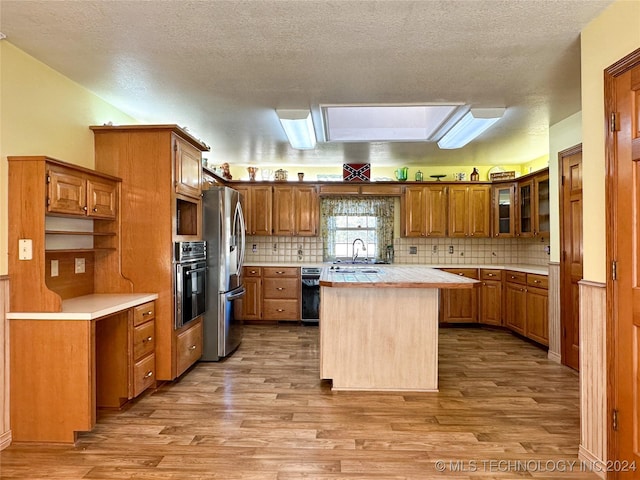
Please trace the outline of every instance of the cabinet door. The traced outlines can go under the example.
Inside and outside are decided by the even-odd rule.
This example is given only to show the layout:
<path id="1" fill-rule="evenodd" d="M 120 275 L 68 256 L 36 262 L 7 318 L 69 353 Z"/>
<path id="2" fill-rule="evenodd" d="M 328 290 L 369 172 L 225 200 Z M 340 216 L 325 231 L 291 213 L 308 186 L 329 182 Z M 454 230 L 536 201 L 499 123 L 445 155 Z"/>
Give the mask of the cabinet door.
<path id="1" fill-rule="evenodd" d="M 295 193 L 293 187 L 284 187 L 276 186 L 273 190 L 273 231 L 274 235 L 287 236 L 291 236 L 295 234 L 295 218 L 294 214 L 295 204 Z"/>
<path id="2" fill-rule="evenodd" d="M 261 277 L 251 277 L 245 275 L 244 282 L 246 293 L 241 301 L 242 309 L 242 320 L 260 320 L 262 316 L 261 313 Z"/>
<path id="3" fill-rule="evenodd" d="M 88 179 L 86 183 L 87 192 L 88 216 L 103 218 L 115 218 L 117 205 L 117 187 L 115 183 L 110 183 L 103 181 Z"/>
<path id="4" fill-rule="evenodd" d="M 202 322 L 198 320 L 191 326 L 177 335 L 176 348 L 176 360 L 177 376 L 179 376 L 202 356 L 202 345 L 203 341 L 202 332 Z"/>
<path id="5" fill-rule="evenodd" d="M 418 237 L 425 236 L 425 230 L 424 225 L 427 214 L 427 205 L 425 197 L 427 193 L 423 187 L 405 187 L 403 196 L 401 199 L 402 223 L 402 231 L 405 237 Z"/>
<path id="6" fill-rule="evenodd" d="M 295 187 L 295 197 L 296 199 L 294 207 L 295 223 L 295 229 L 294 234 L 300 236 L 316 236 L 318 231 L 318 195 L 315 186 L 307 186 L 305 187 Z"/>
<path id="7" fill-rule="evenodd" d="M 48 173 L 48 200 L 47 211 L 53 213 L 58 213 L 80 215 L 86 215 L 86 182 L 81 174 L 75 174 L 65 171 L 58 171 L 51 169 Z"/>
<path id="8" fill-rule="evenodd" d="M 549 341 L 548 296 L 548 291 L 544 289 L 528 287 L 527 292 L 527 311 L 526 336 L 541 344 L 548 346 Z"/>
<path id="9" fill-rule="evenodd" d="M 534 177 L 535 206 L 534 229 L 534 235 L 549 235 L 550 230 L 549 177 L 548 173 Z"/>
<path id="10" fill-rule="evenodd" d="M 447 323 L 474 323 L 478 321 L 478 293 L 476 288 L 471 289 L 442 289 L 441 293 L 440 322 Z M 443 269 L 443 271 L 471 278 L 478 279 L 478 274 L 477 269 Z"/>
<path id="11" fill-rule="evenodd" d="M 438 186 L 428 186 L 424 188 L 424 194 L 426 201 L 426 205 L 425 209 L 426 215 L 426 219 L 424 222 L 424 228 L 427 237 L 447 237 L 447 221 L 448 199 L 448 186 L 436 185 Z"/>
<path id="12" fill-rule="evenodd" d="M 250 186 L 250 202 L 248 207 L 250 211 L 251 221 L 251 235 L 266 236 L 272 235 L 272 186 Z"/>
<path id="13" fill-rule="evenodd" d="M 489 237 L 490 233 L 490 185 L 477 185 L 469 187 L 468 228 L 467 232 L 469 237 Z"/>
<path id="14" fill-rule="evenodd" d="M 467 216 L 468 216 L 469 196 L 469 188 L 466 186 L 451 186 L 449 190 L 449 207 L 448 211 L 449 217 L 449 224 L 448 233 L 449 237 L 464 237 L 468 236 L 468 226 L 469 222 Z"/>
<path id="15" fill-rule="evenodd" d="M 514 206 L 516 185 L 514 183 L 493 186 L 493 227 L 492 232 L 495 237 L 513 237 L 515 234 L 515 213 Z"/>
<path id="16" fill-rule="evenodd" d="M 200 199 L 201 191 L 202 169 L 201 151 L 178 138 L 174 138 L 175 166 L 175 192 Z"/>
<path id="17" fill-rule="evenodd" d="M 505 315 L 505 324 L 514 331 L 524 336 L 526 332 L 526 290 L 525 286 L 507 282 L 505 285 L 505 306 L 506 310 Z"/>
<path id="18" fill-rule="evenodd" d="M 533 236 L 534 209 L 533 194 L 533 182 L 531 180 L 524 182 L 518 184 L 518 226 L 516 233 L 517 236 L 522 236 L 524 237 Z"/>
<path id="19" fill-rule="evenodd" d="M 480 290 L 480 323 L 491 325 L 502 325 L 502 310 L 501 306 L 502 302 L 502 282 L 498 281 L 484 281 Z"/>

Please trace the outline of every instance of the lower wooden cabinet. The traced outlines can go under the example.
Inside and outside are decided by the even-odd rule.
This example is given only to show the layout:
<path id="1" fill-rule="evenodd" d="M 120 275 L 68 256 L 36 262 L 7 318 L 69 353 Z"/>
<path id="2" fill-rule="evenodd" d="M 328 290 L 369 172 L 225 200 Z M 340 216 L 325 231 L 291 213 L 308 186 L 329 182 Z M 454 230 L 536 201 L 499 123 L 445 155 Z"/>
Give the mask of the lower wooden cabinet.
<path id="1" fill-rule="evenodd" d="M 203 336 L 202 319 L 191 322 L 184 331 L 180 332 L 177 336 L 177 355 L 176 360 L 177 374 L 178 376 L 183 373 L 202 356 L 203 340 Z"/>
<path id="2" fill-rule="evenodd" d="M 502 270 L 494 269 L 480 269 L 480 276 L 482 284 L 480 290 L 479 313 L 479 322 L 484 324 L 498 326 L 502 325 L 502 293 L 503 289 L 502 280 Z"/>
<path id="3" fill-rule="evenodd" d="M 242 301 L 242 320 L 289 321 L 299 321 L 301 316 L 300 305 L 301 280 L 299 267 L 244 267 L 244 282 L 247 292 Z"/>
<path id="4" fill-rule="evenodd" d="M 440 300 L 439 321 L 442 323 L 474 323 L 478 322 L 478 289 L 475 288 L 471 289 L 441 289 Z M 444 271 L 469 278 L 478 279 L 478 270 L 469 268 L 445 268 Z"/>
<path id="5" fill-rule="evenodd" d="M 133 319 L 133 336 L 132 359 L 133 368 L 132 379 L 132 396 L 135 397 L 139 395 L 148 388 L 154 385 L 156 380 L 155 357 L 155 302 L 150 302 L 134 308 Z"/>
<path id="6" fill-rule="evenodd" d="M 505 271 L 505 324 L 514 331 L 543 345 L 548 346 L 549 340 L 548 291 L 548 279 L 545 275 L 528 274 L 520 272 Z"/>
<path id="7" fill-rule="evenodd" d="M 526 327 L 526 287 L 520 284 L 509 282 L 505 282 L 505 325 L 514 331 L 522 335 L 525 335 Z"/>

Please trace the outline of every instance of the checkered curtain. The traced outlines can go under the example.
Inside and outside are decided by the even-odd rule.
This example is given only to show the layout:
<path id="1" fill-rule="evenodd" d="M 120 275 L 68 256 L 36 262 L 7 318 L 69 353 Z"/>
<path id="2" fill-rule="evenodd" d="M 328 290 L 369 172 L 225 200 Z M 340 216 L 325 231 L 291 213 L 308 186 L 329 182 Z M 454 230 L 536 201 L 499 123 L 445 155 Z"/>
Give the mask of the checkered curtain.
<path id="1" fill-rule="evenodd" d="M 330 197 L 321 199 L 321 233 L 323 241 L 323 259 L 326 261 L 335 259 L 336 255 L 334 249 L 336 233 L 335 219 L 339 216 L 375 216 L 377 220 L 376 227 L 378 260 L 382 259 L 386 250 L 386 246 L 393 244 L 394 204 L 394 197 L 379 197 L 373 196 L 364 198 L 348 197 Z"/>

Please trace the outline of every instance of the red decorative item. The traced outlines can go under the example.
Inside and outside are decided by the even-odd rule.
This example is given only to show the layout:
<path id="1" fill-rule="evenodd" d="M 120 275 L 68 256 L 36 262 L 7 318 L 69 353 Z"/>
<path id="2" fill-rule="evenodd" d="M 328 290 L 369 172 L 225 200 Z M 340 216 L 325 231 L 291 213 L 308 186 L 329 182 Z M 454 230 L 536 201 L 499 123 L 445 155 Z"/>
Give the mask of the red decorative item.
<path id="1" fill-rule="evenodd" d="M 370 181 L 370 164 L 366 163 L 364 164 L 343 164 L 343 181 L 348 182 L 355 182 Z"/>

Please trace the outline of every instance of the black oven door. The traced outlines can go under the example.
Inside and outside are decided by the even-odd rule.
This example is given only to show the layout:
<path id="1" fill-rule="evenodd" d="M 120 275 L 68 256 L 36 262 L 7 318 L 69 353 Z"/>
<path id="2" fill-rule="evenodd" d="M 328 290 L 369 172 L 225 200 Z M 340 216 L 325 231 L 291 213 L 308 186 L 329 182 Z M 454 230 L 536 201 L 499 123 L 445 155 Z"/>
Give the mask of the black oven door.
<path id="1" fill-rule="evenodd" d="M 189 322 L 204 314 L 206 309 L 205 295 L 206 289 L 206 261 L 200 262 L 177 263 L 176 276 L 176 329 L 180 328 Z"/>

